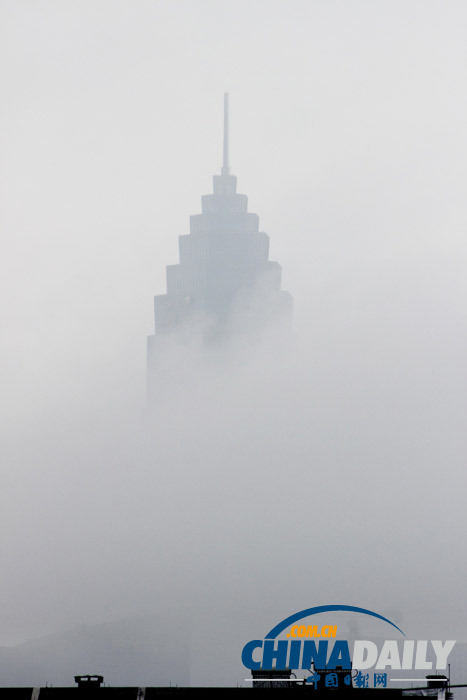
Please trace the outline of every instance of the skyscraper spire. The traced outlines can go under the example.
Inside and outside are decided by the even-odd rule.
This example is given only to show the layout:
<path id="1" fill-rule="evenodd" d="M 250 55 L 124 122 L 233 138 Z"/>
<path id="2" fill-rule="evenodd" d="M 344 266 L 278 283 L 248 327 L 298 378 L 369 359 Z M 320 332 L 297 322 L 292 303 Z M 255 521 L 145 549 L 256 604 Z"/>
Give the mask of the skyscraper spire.
<path id="1" fill-rule="evenodd" d="M 224 92 L 224 123 L 223 146 L 223 165 L 221 171 L 221 175 L 230 175 L 229 158 L 229 94 Z"/>

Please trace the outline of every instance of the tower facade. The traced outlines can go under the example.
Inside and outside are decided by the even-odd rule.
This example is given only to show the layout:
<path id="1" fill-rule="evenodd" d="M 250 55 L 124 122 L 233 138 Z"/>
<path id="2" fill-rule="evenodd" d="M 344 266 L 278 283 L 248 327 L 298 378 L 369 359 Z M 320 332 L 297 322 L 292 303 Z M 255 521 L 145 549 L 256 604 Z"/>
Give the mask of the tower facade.
<path id="1" fill-rule="evenodd" d="M 259 230 L 259 216 L 248 211 L 247 195 L 237 193 L 237 178 L 229 172 L 229 104 L 227 93 L 224 97 L 224 123 L 223 162 L 221 174 L 213 176 L 213 193 L 201 196 L 202 212 L 190 217 L 190 234 L 179 236 L 179 263 L 166 267 L 167 293 L 154 298 L 155 334 L 148 337 L 148 385 L 149 401 L 156 392 L 158 357 L 163 346 L 176 334 L 190 335 L 190 328 L 202 328 L 203 341 L 212 342 L 228 339 L 229 335 L 241 332 L 256 332 L 273 318 L 283 324 L 291 324 L 293 299 L 289 293 L 281 290 L 281 265 L 269 260 L 269 236 Z"/>

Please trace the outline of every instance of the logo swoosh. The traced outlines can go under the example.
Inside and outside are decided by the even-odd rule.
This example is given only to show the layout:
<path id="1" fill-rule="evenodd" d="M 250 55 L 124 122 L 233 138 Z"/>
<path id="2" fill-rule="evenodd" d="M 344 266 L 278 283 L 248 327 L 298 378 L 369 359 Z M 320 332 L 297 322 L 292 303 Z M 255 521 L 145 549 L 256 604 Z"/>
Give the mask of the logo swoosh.
<path id="1" fill-rule="evenodd" d="M 378 618 L 388 623 L 394 627 L 406 637 L 405 633 L 395 624 L 386 618 L 376 613 L 369 610 L 357 607 L 345 605 L 327 605 L 323 606 L 319 606 L 307 609 L 297 613 L 287 618 L 271 629 L 264 639 L 274 639 L 285 629 L 290 625 L 303 618 L 316 614 L 325 612 L 344 611 L 357 612 Z"/>

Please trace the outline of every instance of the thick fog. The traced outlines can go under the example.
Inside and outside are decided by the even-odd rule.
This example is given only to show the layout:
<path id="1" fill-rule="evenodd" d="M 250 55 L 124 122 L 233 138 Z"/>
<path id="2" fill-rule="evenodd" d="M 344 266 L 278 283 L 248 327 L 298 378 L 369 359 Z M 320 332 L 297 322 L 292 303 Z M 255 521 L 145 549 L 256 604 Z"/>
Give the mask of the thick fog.
<path id="1" fill-rule="evenodd" d="M 392 617 L 411 638 L 466 640 L 466 485 L 467 98 L 465 93 L 467 8 L 462 1 L 168 1 L 91 0 L 82 2 L 3 0 L 0 5 L 1 102 L 0 141 L 2 445 L 0 645 L 9 646 L 83 625 L 162 616 L 185 629 L 191 645 L 191 682 L 236 684 L 245 677 L 239 660 L 242 646 L 294 612 L 314 605 L 338 603 L 361 606 Z M 283 287 L 294 295 L 294 331 L 287 341 L 271 327 L 252 343 L 238 338 L 225 353 L 174 343 L 161 384 L 160 401 L 150 415 L 145 409 L 146 337 L 154 332 L 153 296 L 165 293 L 165 265 L 178 263 L 177 236 L 189 232 L 189 215 L 200 212 L 200 195 L 212 192 L 212 175 L 220 171 L 222 151 L 222 95 L 231 94 L 231 168 L 270 242 L 271 257 L 283 266 Z"/>

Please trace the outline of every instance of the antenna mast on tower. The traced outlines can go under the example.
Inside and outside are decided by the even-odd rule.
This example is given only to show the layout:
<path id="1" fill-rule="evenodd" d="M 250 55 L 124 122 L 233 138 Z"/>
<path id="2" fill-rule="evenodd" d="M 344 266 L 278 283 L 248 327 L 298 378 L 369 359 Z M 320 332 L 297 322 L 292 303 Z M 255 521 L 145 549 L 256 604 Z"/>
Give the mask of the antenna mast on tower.
<path id="1" fill-rule="evenodd" d="M 224 123 L 223 146 L 223 165 L 221 171 L 221 175 L 229 175 L 230 171 L 229 162 L 229 94 L 224 92 Z"/>

